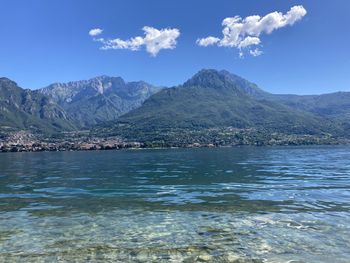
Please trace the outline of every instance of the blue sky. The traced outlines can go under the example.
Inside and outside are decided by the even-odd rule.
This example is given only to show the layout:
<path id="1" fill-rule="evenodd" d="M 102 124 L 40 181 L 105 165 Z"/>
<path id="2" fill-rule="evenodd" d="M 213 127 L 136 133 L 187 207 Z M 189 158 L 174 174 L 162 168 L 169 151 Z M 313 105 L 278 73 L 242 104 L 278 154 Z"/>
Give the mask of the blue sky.
<path id="1" fill-rule="evenodd" d="M 341 90 L 350 91 L 350 2 L 346 0 L 321 1 L 257 0 L 214 0 L 168 0 L 128 0 L 122 1 L 50 0 L 1 0 L 0 33 L 0 75 L 11 78 L 24 88 L 40 88 L 56 82 L 86 79 L 101 75 L 121 76 L 127 81 L 144 80 L 153 84 L 170 86 L 180 84 L 202 68 L 226 69 L 256 83 L 265 90 L 276 93 L 316 94 Z M 236 16 L 245 17 L 253 15 L 264 16 L 275 11 L 285 14 L 294 6 L 302 5 L 308 13 L 292 25 L 287 25 L 275 30 L 270 34 L 259 34 L 260 44 L 256 46 L 264 53 L 254 58 L 247 49 L 242 59 L 239 55 L 239 49 L 235 47 L 224 47 L 216 45 L 205 47 L 196 44 L 197 39 L 211 36 L 222 38 L 222 19 Z M 137 36 L 143 37 L 143 26 L 147 26 L 157 29 L 178 29 L 180 34 L 177 38 L 173 49 L 162 49 L 154 56 L 146 51 L 144 46 L 139 46 L 140 51 L 132 51 L 127 49 L 101 50 L 102 42 L 96 41 L 89 34 L 89 30 L 96 28 L 103 28 L 103 33 L 95 38 L 127 40 Z"/>

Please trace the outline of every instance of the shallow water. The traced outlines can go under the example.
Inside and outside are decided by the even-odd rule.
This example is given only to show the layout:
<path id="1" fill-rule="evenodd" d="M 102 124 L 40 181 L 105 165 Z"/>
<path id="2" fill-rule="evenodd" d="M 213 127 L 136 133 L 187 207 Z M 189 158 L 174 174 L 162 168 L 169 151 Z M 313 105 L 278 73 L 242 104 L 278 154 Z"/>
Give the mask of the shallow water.
<path id="1" fill-rule="evenodd" d="M 188 149 L 31 153 L 12 153 L 0 154 L 0 262 L 193 262 L 197 261 L 218 262 L 350 262 L 350 146 L 311 146 L 307 147 L 245 147 L 210 149 Z"/>

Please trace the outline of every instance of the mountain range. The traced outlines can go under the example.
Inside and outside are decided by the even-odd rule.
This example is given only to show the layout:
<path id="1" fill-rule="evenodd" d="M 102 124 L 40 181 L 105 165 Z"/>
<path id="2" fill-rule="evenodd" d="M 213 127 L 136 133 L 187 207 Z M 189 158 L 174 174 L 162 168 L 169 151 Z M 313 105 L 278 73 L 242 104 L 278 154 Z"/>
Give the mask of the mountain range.
<path id="1" fill-rule="evenodd" d="M 44 95 L 37 91 L 19 88 L 16 83 L 6 78 L 0 78 L 0 132 L 23 130 L 29 130 L 33 132 L 48 133 L 63 131 L 68 131 L 76 129 L 73 119 L 57 104 L 49 97 Z"/>
<path id="2" fill-rule="evenodd" d="M 305 135 L 321 135 L 345 137 L 349 137 L 350 119 L 350 92 L 341 92 L 319 95 L 288 95 L 272 94 L 260 89 L 257 85 L 229 72 L 224 70 L 220 71 L 209 69 L 205 69 L 200 71 L 187 81 L 181 85 L 169 88 L 154 86 L 143 81 L 135 82 L 126 82 L 120 77 L 101 76 L 88 80 L 63 83 L 56 83 L 44 88 L 36 90 L 26 90 L 18 87 L 16 83 L 6 78 L 0 78 L 0 124 L 1 130 L 27 130 L 45 133 L 90 129 L 96 134 L 103 136 L 116 135 L 135 140 L 162 140 L 165 135 L 176 130 L 181 131 L 181 136 L 191 136 L 191 131 L 207 131 L 220 128 L 225 128 L 262 131 L 266 133 L 275 133 Z"/>
<path id="3" fill-rule="evenodd" d="M 92 126 L 103 122 L 115 120 L 120 116 L 138 107 L 149 97 L 160 90 L 162 88 L 154 86 L 142 81 L 136 82 L 125 82 L 121 77 L 115 77 L 101 76 L 89 80 L 77 81 L 66 83 L 56 83 L 42 89 L 37 90 L 41 93 L 49 97 L 66 111 L 68 115 L 72 117 L 75 121 L 75 125 L 82 128 L 88 128 Z"/>

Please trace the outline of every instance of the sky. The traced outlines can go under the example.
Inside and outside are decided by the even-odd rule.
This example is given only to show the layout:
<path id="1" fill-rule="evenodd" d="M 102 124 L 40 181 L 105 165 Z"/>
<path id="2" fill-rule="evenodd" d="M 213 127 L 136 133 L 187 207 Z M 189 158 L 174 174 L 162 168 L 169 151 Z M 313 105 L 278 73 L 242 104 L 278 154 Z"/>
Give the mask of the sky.
<path id="1" fill-rule="evenodd" d="M 273 93 L 318 94 L 339 91 L 350 91 L 350 0 L 298 0 L 211 0 L 88 0 L 0 0 L 0 76 L 7 77 L 17 82 L 21 87 L 34 89 L 44 87 L 52 83 L 88 79 L 101 75 L 120 76 L 127 81 L 143 80 L 155 85 L 170 86 L 179 85 L 203 68 L 225 69 L 259 85 L 263 89 Z"/>

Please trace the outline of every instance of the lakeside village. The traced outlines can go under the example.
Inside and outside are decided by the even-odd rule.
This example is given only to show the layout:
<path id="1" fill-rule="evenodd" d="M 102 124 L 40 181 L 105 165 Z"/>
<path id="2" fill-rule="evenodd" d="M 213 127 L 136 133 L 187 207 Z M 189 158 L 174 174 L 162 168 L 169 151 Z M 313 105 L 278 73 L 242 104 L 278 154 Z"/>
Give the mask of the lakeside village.
<path id="1" fill-rule="evenodd" d="M 72 133 L 71 136 L 66 136 L 59 138 L 48 138 L 41 136 L 39 137 L 25 131 L 18 131 L 20 132 L 15 132 L 0 138 L 0 152 L 31 152 L 54 151 L 80 151 L 103 150 L 135 149 L 146 148 L 152 148 L 149 143 L 143 143 L 131 141 L 126 141 L 118 137 L 109 137 L 105 138 L 86 136 L 88 135 L 83 136 L 79 134 Z M 186 146 L 188 147 L 214 147 L 214 144 L 205 144 L 193 143 Z"/>
<path id="2" fill-rule="evenodd" d="M 4 134 L 0 134 L 0 152 L 30 152 L 53 151 L 78 151 L 101 150 L 135 149 L 146 148 L 187 148 L 210 147 L 251 145 L 256 146 L 297 145 L 326 145 L 349 144 L 349 139 L 342 139 L 326 136 L 318 137 L 307 135 L 293 135 L 264 133 L 253 131 L 231 129 L 218 130 L 195 132 L 190 134 L 180 133 L 168 133 L 166 141 L 162 140 L 156 141 L 152 138 L 141 138 L 145 142 L 129 141 L 117 136 L 112 136 L 100 137 L 89 134 L 89 132 L 77 132 L 61 134 L 61 136 L 55 137 L 49 137 L 41 135 L 35 135 L 25 131 L 21 131 Z"/>
<path id="3" fill-rule="evenodd" d="M 52 151 L 76 151 L 99 150 L 106 150 L 130 148 L 141 148 L 142 144 L 137 142 L 126 142 L 121 139 L 117 137 L 106 138 L 102 138 L 82 136 L 76 136 L 76 134 L 72 134 L 72 136 L 64 136 L 64 138 L 51 138 L 39 137 L 32 134 L 24 131 L 19 131 L 7 136 L 0 139 L 0 152 L 29 152 Z"/>

